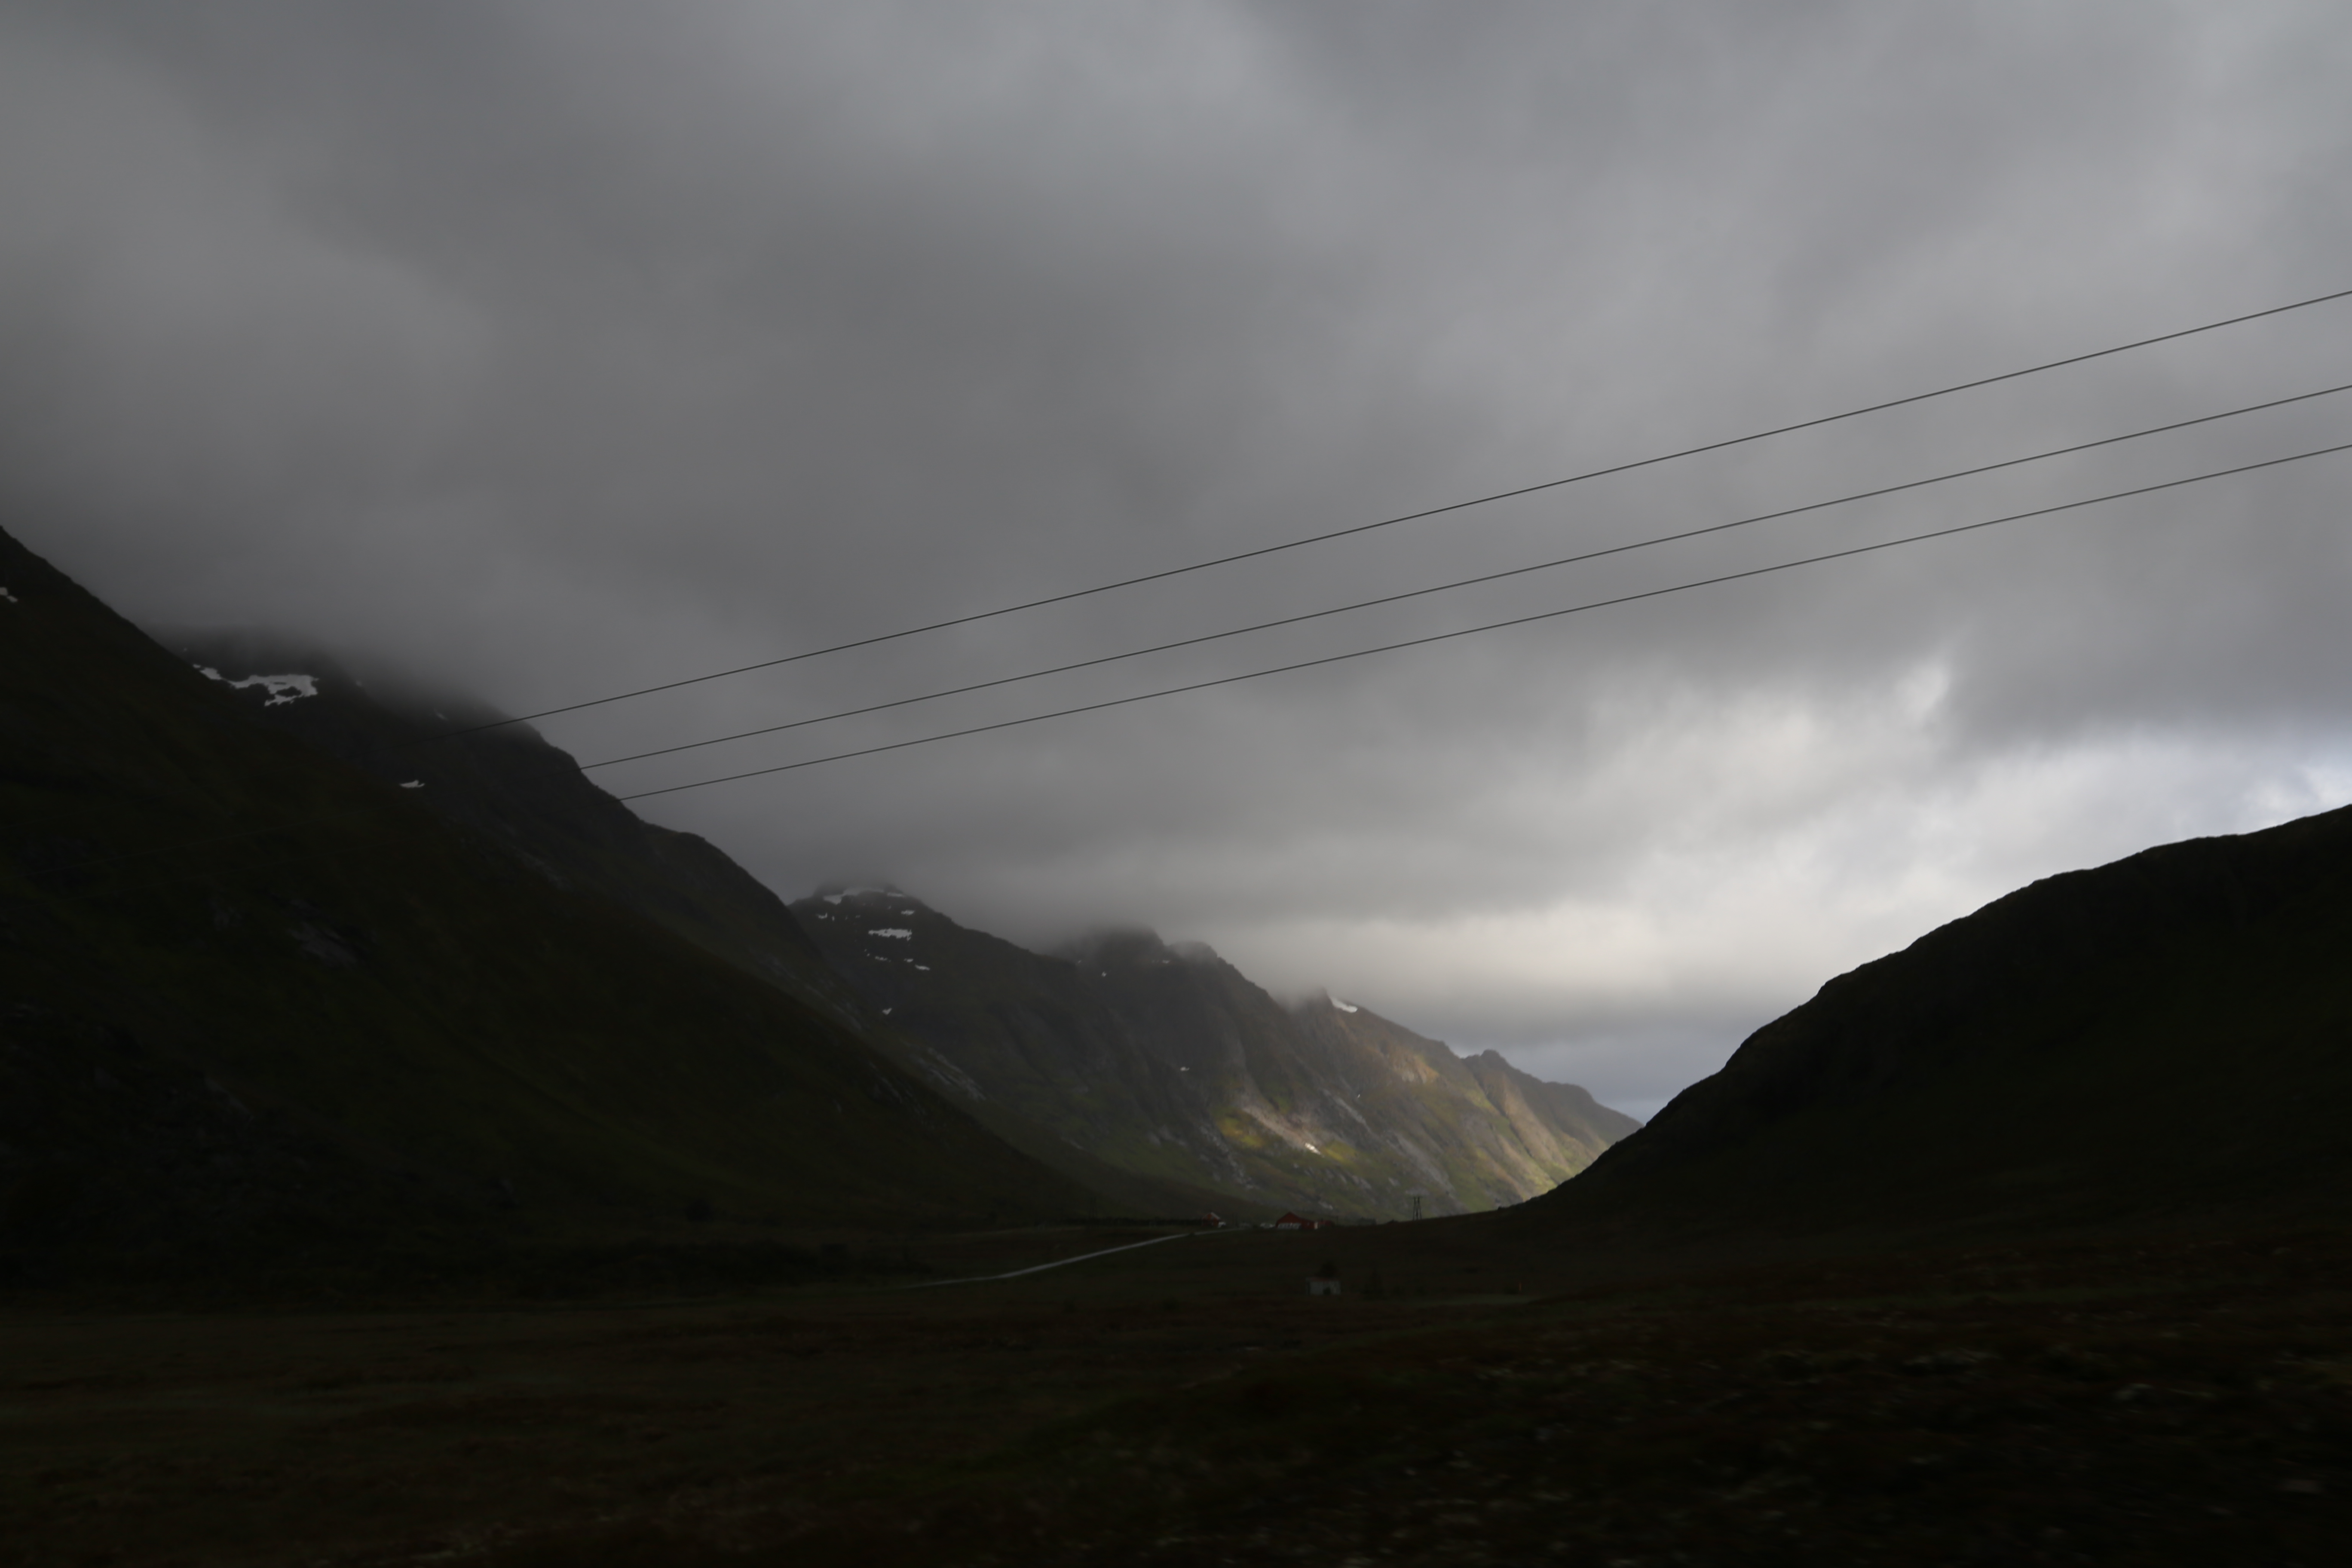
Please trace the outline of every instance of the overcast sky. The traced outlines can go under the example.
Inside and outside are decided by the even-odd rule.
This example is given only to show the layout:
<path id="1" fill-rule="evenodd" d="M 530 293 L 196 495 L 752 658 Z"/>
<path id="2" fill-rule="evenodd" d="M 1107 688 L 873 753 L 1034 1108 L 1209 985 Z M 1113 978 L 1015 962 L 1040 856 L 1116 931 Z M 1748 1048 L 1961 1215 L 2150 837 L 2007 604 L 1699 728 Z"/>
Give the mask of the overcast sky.
<path id="1" fill-rule="evenodd" d="M 1988 4 L 761 3 L 10 0 L 0 11 L 0 492 L 6 527 L 140 621 L 280 628 L 532 710 L 1392 516 L 2352 287 L 2352 16 L 2339 5 Z M 641 802 L 651 817 L 708 835 L 790 898 L 829 879 L 891 880 L 966 922 L 1041 944 L 1113 922 L 1207 942 L 1277 992 L 1321 987 L 1645 1114 L 1822 982 L 2032 879 L 2177 837 L 2257 826 L 2352 800 L 2351 453 L 1838 563 L 1360 661 Z M 584 762 L 1223 629 L 2352 382 L 2352 300 L 1789 437 L 541 724 Z M 2352 394 L 1726 535 L 593 774 L 622 794 L 1423 636 L 2352 440 Z"/>

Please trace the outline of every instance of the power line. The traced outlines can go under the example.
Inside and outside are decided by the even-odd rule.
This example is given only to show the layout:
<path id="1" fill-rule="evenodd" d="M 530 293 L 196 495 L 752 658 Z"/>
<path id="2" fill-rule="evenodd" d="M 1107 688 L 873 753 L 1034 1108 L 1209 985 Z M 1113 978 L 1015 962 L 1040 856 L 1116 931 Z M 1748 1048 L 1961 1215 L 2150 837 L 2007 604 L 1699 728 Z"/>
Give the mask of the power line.
<path id="1" fill-rule="evenodd" d="M 1077 599 L 1747 444 L 2352 298 L 2347 289 L 1838 413 L 1423 510 L 745 666 L 443 732 L 425 740 L 446 740 Z M 1926 540 L 2343 450 L 2329 448 L 2077 502 L 1566 609 L 1263 670 L 765 769 L 619 797 L 637 799 L 977 733 L 1439 641 Z M 1666 542 L 2150 435 L 2347 390 L 2340 386 L 1894 487 L 1403 594 L 954 689 L 586 765 L 600 767 L 851 716 L 1261 630 Z M 330 816 L 49 868 L 53 871 L 92 868 L 231 840 L 295 830 L 332 819 Z"/>
<path id="2" fill-rule="evenodd" d="M 581 764 L 586 772 L 971 693 L 1311 621 L 1549 570 L 1939 484 L 2352 391 L 2352 383 L 1987 464 L 1712 525 L 1696 528 L 1314 611 L 899 699 Z"/>
<path id="3" fill-rule="evenodd" d="M 2016 513 L 1562 608 L 1311 659 L 949 731 L 618 796 L 624 803 L 895 751 L 1300 670 L 1554 619 L 1595 609 L 1633 603 L 1948 537 L 1992 527 L 2352 450 L 2352 441 L 2308 451 Z"/>
<path id="4" fill-rule="evenodd" d="M 2352 297 L 2347 289 L 2093 351 L 1821 416 L 1436 507 L 925 624 L 448 731 L 428 740 L 442 740 L 572 712 L 1065 603 L 1654 466 L 1913 405 Z"/>

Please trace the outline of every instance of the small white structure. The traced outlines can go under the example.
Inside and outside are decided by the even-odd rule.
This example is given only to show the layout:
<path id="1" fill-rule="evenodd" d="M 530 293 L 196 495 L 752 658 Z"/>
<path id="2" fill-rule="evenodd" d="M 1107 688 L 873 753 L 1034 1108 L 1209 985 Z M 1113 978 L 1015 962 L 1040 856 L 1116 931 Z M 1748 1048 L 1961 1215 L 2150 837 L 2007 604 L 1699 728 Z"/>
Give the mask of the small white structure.
<path id="1" fill-rule="evenodd" d="M 1334 1296 L 1340 1294 L 1340 1282 L 1337 1278 L 1309 1278 L 1307 1282 L 1308 1293 L 1315 1296 L 1329 1295 Z"/>

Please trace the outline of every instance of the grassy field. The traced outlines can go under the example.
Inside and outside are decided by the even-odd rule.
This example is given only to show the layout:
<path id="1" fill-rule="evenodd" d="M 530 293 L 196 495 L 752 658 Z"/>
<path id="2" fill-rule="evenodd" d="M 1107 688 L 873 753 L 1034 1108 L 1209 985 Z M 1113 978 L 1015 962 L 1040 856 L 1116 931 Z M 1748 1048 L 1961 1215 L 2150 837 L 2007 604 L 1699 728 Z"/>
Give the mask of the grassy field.
<path id="1" fill-rule="evenodd" d="M 18 1299 L 0 1321 L 0 1561 L 11 1563 L 368 1564 L 1278 1563 L 2334 1563 L 2352 1530 L 2352 1253 L 2336 1232 L 2167 1236 L 1900 1251 L 1828 1247 L 1766 1265 L 1530 1252 L 1489 1220 L 1298 1235 L 1251 1232 L 1175 1240 L 1008 1281 L 908 1289 L 908 1276 L 696 1300 L 409 1303 L 171 1311 Z M 1111 1227 L 865 1240 L 859 1253 L 941 1278 L 1001 1271 L 1140 1239 Z M 1349 1293 L 1309 1299 L 1305 1279 L 1328 1261 Z"/>

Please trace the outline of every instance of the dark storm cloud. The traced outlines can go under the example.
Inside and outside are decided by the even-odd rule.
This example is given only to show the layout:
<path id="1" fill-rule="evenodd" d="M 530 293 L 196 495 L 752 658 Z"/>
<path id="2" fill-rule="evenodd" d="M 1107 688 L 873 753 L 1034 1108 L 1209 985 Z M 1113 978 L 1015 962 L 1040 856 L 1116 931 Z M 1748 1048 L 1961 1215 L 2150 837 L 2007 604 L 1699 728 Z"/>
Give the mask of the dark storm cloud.
<path id="1" fill-rule="evenodd" d="M 1434 504 L 2344 286 L 2347 30 L 2332 6 L 1393 5 L 291 4 L 23 5 L 0 20 L 0 473 L 13 529 L 143 619 L 258 622 L 325 637 L 528 710 Z M 1464 1043 L 1500 1043 L 1632 1100 L 1654 1100 L 1811 984 L 2032 874 L 2341 800 L 2352 787 L 2338 620 L 2347 569 L 2344 459 L 1485 639 L 648 803 L 717 838 L 790 893 L 826 876 L 892 877 L 968 919 L 1041 940 L 1106 919 L 1149 919 L 1289 986 L 1321 983 Z M 1125 594 L 550 722 L 585 761 L 1279 615 L 2352 379 L 2352 311 L 2337 307 L 1809 435 Z M 652 786 L 1495 619 L 2347 439 L 2346 408 L 2325 404 L 1736 536 L 598 775 L 616 790 Z"/>

